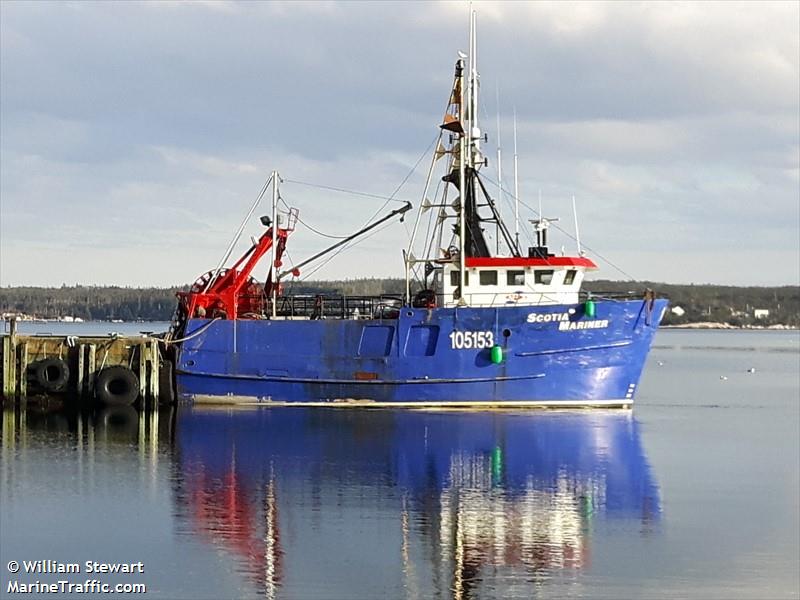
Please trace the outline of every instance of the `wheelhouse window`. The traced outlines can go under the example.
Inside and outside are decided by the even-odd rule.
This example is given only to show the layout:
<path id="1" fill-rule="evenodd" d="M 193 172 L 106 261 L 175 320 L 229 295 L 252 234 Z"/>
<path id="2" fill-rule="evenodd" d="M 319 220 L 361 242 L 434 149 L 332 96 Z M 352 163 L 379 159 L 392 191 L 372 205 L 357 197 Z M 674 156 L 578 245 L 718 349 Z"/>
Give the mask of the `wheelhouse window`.
<path id="1" fill-rule="evenodd" d="M 493 285 L 497 285 L 498 281 L 498 275 L 496 270 L 482 270 L 479 274 L 480 285 L 484 286 Z"/>
<path id="2" fill-rule="evenodd" d="M 525 281 L 525 275 L 524 270 L 507 270 L 506 275 L 507 285 L 512 286 L 519 286 L 524 285 Z"/>
<path id="3" fill-rule="evenodd" d="M 554 270 L 535 270 L 535 284 L 547 285 L 551 284 L 554 272 Z"/>
<path id="4" fill-rule="evenodd" d="M 460 285 L 460 271 L 455 270 L 450 272 L 450 284 L 455 287 Z M 469 287 L 469 273 L 465 271 L 465 285 Z"/>
<path id="5" fill-rule="evenodd" d="M 564 284 L 567 285 L 572 285 L 575 279 L 576 273 L 577 275 L 577 270 L 573 269 L 569 269 L 571 270 L 567 270 L 564 280 Z"/>

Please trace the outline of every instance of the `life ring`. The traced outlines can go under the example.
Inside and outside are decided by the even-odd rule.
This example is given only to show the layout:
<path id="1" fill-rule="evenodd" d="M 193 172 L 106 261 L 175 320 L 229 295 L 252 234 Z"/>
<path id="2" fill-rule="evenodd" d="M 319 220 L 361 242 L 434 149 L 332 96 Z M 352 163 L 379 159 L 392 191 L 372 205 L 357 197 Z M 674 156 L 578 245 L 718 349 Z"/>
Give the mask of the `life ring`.
<path id="1" fill-rule="evenodd" d="M 64 360 L 57 358 L 46 358 L 35 364 L 34 371 L 34 375 L 36 382 L 41 388 L 47 392 L 59 392 L 64 390 L 69 379 L 69 368 L 67 364 Z"/>
<path id="2" fill-rule="evenodd" d="M 98 375 L 95 388 L 95 394 L 97 399 L 101 402 L 107 405 L 114 405 L 119 406 L 132 404 L 139 395 L 139 380 L 135 373 L 126 367 L 119 365 L 104 368 Z"/>

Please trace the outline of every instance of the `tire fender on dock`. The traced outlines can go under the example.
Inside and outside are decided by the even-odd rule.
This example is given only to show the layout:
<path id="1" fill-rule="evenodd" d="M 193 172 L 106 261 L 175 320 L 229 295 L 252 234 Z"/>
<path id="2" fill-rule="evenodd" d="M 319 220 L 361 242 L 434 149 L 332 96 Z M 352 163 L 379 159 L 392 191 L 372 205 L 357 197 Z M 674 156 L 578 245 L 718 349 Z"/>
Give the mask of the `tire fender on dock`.
<path id="1" fill-rule="evenodd" d="M 63 360 L 59 358 L 46 358 L 39 361 L 33 365 L 33 372 L 36 383 L 47 392 L 59 392 L 65 389 L 69 379 L 70 371 L 67 363 Z"/>
<path id="2" fill-rule="evenodd" d="M 159 369 L 159 402 L 161 405 L 170 406 L 176 403 L 176 399 L 173 364 L 170 360 L 165 360 L 161 365 Z"/>
<path id="3" fill-rule="evenodd" d="M 107 405 L 122 406 L 132 404 L 139 395 L 139 379 L 133 371 L 124 366 L 116 365 L 102 369 L 97 378 L 95 389 L 96 399 Z"/>

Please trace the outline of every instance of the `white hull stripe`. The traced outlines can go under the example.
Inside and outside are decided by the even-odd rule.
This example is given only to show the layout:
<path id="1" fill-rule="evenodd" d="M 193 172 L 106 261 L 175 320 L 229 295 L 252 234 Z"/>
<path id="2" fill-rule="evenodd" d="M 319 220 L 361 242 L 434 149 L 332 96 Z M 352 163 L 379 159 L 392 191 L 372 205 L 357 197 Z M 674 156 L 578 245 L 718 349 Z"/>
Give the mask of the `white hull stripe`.
<path id="1" fill-rule="evenodd" d="M 532 401 L 458 401 L 450 402 L 436 401 L 390 402 L 352 399 L 323 401 L 275 401 L 249 396 L 233 396 L 192 395 L 188 397 L 196 404 L 236 405 L 247 406 L 278 407 L 324 407 L 347 408 L 416 408 L 420 409 L 429 408 L 485 409 L 526 408 L 593 408 L 597 407 L 616 408 L 629 408 L 632 404 L 631 399 L 587 400 L 554 400 Z"/>

